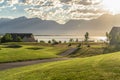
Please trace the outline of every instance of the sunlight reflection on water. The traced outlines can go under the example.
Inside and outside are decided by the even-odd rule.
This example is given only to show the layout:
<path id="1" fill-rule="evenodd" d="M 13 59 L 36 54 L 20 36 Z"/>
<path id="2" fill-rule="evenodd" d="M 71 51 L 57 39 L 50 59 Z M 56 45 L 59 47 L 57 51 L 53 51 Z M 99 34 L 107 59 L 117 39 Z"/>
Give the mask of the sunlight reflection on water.
<path id="1" fill-rule="evenodd" d="M 60 41 L 65 42 L 63 41 L 69 42 L 70 39 L 73 39 L 75 41 L 77 38 L 79 41 L 83 41 L 84 40 L 84 36 L 34 36 L 35 38 L 38 42 L 43 41 L 48 42 L 50 40 L 55 39 L 56 41 Z M 91 41 L 98 42 L 102 42 L 106 41 L 106 37 L 104 36 L 90 36 L 89 40 Z"/>

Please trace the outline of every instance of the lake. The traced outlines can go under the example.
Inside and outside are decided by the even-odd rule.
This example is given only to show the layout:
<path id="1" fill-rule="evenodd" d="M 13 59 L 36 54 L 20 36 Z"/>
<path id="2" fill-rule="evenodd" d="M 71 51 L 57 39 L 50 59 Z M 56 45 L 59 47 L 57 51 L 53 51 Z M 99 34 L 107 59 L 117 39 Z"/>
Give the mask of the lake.
<path id="1" fill-rule="evenodd" d="M 79 41 L 83 41 L 84 40 L 84 36 L 57 36 L 59 35 L 53 36 L 48 36 L 50 35 L 46 36 L 40 36 L 42 35 L 38 36 L 40 35 L 36 35 L 34 36 L 35 38 L 38 42 L 43 41 L 48 42 L 50 40 L 55 39 L 56 41 L 60 41 L 65 42 L 63 41 L 69 42 L 70 39 L 73 39 L 75 41 L 77 38 Z M 91 41 L 98 42 L 102 42 L 106 41 L 106 37 L 104 36 L 90 36 L 89 40 Z"/>

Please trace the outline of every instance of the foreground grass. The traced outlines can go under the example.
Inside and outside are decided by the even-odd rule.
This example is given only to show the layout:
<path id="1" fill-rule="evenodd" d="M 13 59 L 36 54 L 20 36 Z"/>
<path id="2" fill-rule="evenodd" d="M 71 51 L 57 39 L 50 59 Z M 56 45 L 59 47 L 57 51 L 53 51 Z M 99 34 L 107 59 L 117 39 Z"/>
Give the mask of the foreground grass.
<path id="1" fill-rule="evenodd" d="M 40 59 L 49 58 L 60 57 L 56 54 L 58 54 L 66 50 L 68 48 L 62 48 L 51 46 L 37 46 L 23 45 L 22 46 L 17 48 L 7 47 L 3 45 L 1 46 L 0 55 L 0 63 L 3 62 L 7 62 L 20 61 L 29 60 Z"/>
<path id="2" fill-rule="evenodd" d="M 0 80 L 120 80 L 120 52 L 116 52 L 116 53 L 107 54 L 91 57 L 84 58 L 80 58 L 64 61 L 53 62 L 49 63 L 41 64 L 19 68 L 3 71 L 0 72 Z"/>

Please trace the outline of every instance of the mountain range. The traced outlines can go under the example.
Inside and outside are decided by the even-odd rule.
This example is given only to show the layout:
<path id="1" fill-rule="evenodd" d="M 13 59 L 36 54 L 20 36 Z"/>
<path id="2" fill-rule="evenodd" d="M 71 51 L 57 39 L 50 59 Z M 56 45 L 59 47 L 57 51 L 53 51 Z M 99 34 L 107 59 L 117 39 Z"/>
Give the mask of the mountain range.
<path id="1" fill-rule="evenodd" d="M 1 18 L 0 21 L 0 33 L 12 33 L 10 32 L 15 33 L 17 32 L 22 33 L 32 33 L 38 35 L 83 35 L 87 32 L 89 32 L 90 35 L 95 36 L 104 36 L 106 32 L 109 32 L 113 26 L 119 26 L 120 24 L 120 14 L 116 15 L 105 14 L 96 19 L 90 20 L 71 20 L 65 24 L 60 24 L 54 21 L 48 20 L 42 20 L 38 18 L 27 18 L 23 16 L 24 17 L 14 18 L 16 19 Z"/>

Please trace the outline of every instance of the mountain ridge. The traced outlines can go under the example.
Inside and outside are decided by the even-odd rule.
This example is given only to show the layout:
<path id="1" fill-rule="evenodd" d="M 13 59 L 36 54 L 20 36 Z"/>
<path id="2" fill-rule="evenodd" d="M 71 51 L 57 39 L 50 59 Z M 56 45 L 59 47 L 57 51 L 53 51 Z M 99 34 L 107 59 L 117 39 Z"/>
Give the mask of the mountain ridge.
<path id="1" fill-rule="evenodd" d="M 0 33 L 17 32 L 29 32 L 31 33 L 43 35 L 51 34 L 55 35 L 53 34 L 75 34 L 75 35 L 77 34 L 82 35 L 86 32 L 88 32 L 92 35 L 105 35 L 105 33 L 110 31 L 112 27 L 118 25 L 119 27 L 120 23 L 120 14 L 116 15 L 105 14 L 96 19 L 90 20 L 71 20 L 66 23 L 67 24 L 58 24 L 57 22 L 50 20 L 42 20 L 38 18 L 27 18 L 23 16 L 18 18 L 12 19 L 11 20 L 6 22 L 2 22 L 0 25 Z"/>

